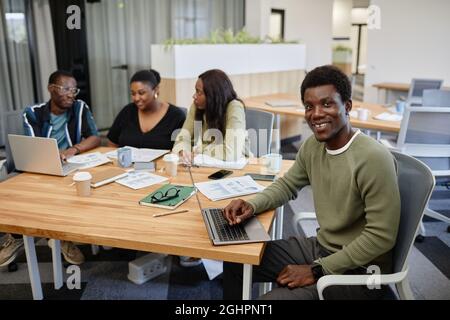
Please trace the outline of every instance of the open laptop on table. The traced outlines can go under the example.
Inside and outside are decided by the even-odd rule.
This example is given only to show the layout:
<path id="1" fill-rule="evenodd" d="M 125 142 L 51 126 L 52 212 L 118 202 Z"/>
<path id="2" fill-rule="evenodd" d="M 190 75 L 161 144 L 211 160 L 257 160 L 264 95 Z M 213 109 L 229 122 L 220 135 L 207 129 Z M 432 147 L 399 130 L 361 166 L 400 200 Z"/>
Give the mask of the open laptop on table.
<path id="1" fill-rule="evenodd" d="M 213 244 L 218 246 L 223 245 L 239 244 L 270 241 L 271 239 L 261 223 L 254 217 L 238 225 L 230 226 L 223 216 L 223 209 L 219 208 L 207 208 L 203 209 L 197 193 L 195 191 L 196 198 L 203 218 L 205 223 L 208 234 Z M 192 184 L 195 186 L 194 180 L 191 172 L 191 168 L 188 166 L 189 173 Z"/>
<path id="2" fill-rule="evenodd" d="M 63 163 L 61 160 L 56 139 L 49 138 L 33 137 L 9 134 L 8 135 L 12 156 L 15 164 L 16 170 L 20 171 L 52 175 L 61 176 L 66 176 L 76 170 L 81 166 L 77 164 Z"/>

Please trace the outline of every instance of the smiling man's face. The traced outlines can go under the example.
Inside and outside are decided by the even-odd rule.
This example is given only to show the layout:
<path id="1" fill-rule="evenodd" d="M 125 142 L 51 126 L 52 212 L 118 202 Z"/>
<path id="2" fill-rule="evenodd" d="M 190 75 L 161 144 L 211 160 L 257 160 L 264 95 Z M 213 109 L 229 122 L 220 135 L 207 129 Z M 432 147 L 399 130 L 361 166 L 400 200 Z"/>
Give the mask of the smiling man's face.
<path id="1" fill-rule="evenodd" d="M 304 96 L 305 118 L 318 141 L 325 142 L 328 149 L 334 150 L 343 147 L 348 141 L 348 137 L 344 129 L 348 124 L 348 113 L 351 109 L 351 101 L 343 102 L 334 85 L 321 85 L 323 86 L 312 87 L 305 90 Z"/>

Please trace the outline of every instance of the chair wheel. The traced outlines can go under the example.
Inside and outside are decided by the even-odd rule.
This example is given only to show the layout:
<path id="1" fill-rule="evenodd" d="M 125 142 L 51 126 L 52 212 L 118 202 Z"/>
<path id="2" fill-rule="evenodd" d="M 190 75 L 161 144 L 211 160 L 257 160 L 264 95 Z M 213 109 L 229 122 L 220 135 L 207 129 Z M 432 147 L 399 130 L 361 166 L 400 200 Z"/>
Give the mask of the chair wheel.
<path id="1" fill-rule="evenodd" d="M 16 272 L 18 270 L 18 266 L 16 262 L 13 262 L 9 264 L 8 267 L 8 272 Z"/>
<path id="2" fill-rule="evenodd" d="M 425 237 L 421 235 L 417 235 L 415 239 L 416 242 L 421 243 L 425 240 Z"/>

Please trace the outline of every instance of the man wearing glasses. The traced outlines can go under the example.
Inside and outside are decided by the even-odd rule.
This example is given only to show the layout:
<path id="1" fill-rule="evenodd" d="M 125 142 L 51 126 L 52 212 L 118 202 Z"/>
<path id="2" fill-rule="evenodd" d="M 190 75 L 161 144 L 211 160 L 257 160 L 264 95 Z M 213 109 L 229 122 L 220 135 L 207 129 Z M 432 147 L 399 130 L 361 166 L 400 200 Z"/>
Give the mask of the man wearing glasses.
<path id="1" fill-rule="evenodd" d="M 24 122 L 25 134 L 29 136 L 44 137 L 55 138 L 57 141 L 61 157 L 63 161 L 73 156 L 90 150 L 99 146 L 101 141 L 98 132 L 94 119 L 87 104 L 81 100 L 75 100 L 80 90 L 77 87 L 77 83 L 72 74 L 64 71 L 56 71 L 49 76 L 48 90 L 51 98 L 49 102 L 26 108 L 24 114 Z M 71 242 L 61 241 L 61 250 L 66 261 L 74 265 L 78 265 L 84 262 L 84 257 L 81 251 Z"/>
<path id="2" fill-rule="evenodd" d="M 50 101 L 46 103 L 26 108 L 24 115 L 24 122 L 25 134 L 30 136 L 56 138 L 62 159 L 63 160 L 97 147 L 101 144 L 97 128 L 92 115 L 86 103 L 81 100 L 75 99 L 79 92 L 76 81 L 72 74 L 64 71 L 55 71 L 49 78 L 48 90 L 51 97 Z"/>

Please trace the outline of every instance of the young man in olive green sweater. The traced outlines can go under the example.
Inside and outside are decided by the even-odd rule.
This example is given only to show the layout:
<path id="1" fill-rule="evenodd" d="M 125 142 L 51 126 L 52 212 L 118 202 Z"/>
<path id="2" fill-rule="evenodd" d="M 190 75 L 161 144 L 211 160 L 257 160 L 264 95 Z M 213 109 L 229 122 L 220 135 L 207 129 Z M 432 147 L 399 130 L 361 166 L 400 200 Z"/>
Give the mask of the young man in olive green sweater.
<path id="1" fill-rule="evenodd" d="M 278 207 L 297 197 L 297 192 L 308 184 L 312 186 L 316 215 L 320 227 L 316 237 L 308 238 L 297 237 L 286 240 L 271 241 L 267 244 L 260 266 L 253 267 L 253 281 L 258 282 L 277 282 L 279 286 L 261 298 L 268 299 L 318 299 L 316 282 L 323 274 L 365 274 L 368 266 L 377 265 L 383 274 L 391 271 L 392 261 L 391 251 L 396 241 L 400 215 L 400 203 L 395 160 L 388 150 L 371 138 L 352 128 L 348 117 L 352 107 L 350 82 L 344 73 L 331 66 L 321 66 L 307 74 L 301 88 L 301 95 L 305 110 L 305 117 L 314 135 L 303 144 L 297 155 L 295 163 L 285 175 L 249 201 L 233 200 L 223 212 L 230 224 L 240 223 L 256 214 Z M 349 299 L 376 299 L 382 297 L 386 288 L 370 290 L 367 286 L 334 286 L 324 291 L 325 298 Z M 239 299 L 242 294 L 242 265 L 224 263 L 224 299 Z"/>

